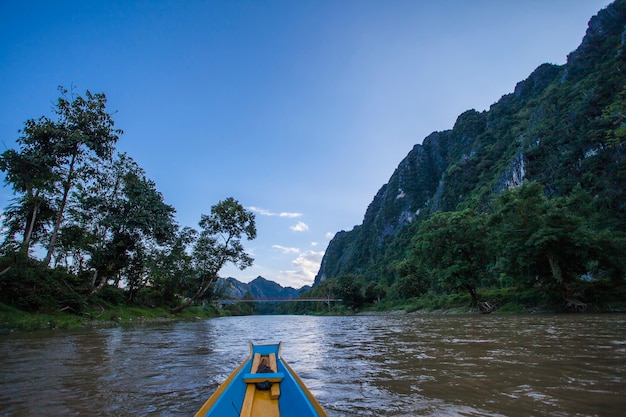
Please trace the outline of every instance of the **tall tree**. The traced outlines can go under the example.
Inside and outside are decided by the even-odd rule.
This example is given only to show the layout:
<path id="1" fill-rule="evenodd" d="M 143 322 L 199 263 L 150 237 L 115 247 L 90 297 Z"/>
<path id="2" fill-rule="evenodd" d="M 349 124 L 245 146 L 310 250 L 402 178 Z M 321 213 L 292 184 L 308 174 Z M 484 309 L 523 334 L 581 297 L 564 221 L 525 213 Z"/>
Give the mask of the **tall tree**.
<path id="1" fill-rule="evenodd" d="M 344 304 L 349 308 L 355 310 L 359 309 L 363 306 L 364 298 L 361 289 L 362 285 L 358 278 L 353 275 L 346 274 L 348 275 L 343 275 L 337 278 L 336 285 L 337 296 L 342 299 Z"/>
<path id="2" fill-rule="evenodd" d="M 571 195 L 550 200 L 545 196 L 543 186 L 535 182 L 529 182 L 516 189 L 506 191 L 497 199 L 491 225 L 494 229 L 496 238 L 494 245 L 498 253 L 498 265 L 504 273 L 516 278 L 522 286 L 537 286 L 544 290 L 567 294 L 568 287 L 588 271 L 590 262 L 598 262 L 607 269 L 620 269 L 618 264 L 612 265 L 606 258 L 606 253 L 616 253 L 615 241 L 608 238 L 612 232 L 598 228 L 592 209 L 593 199 L 578 187 L 574 191 Z"/>
<path id="3" fill-rule="evenodd" d="M 256 238 L 256 227 L 254 214 L 245 208 L 237 201 L 230 197 L 211 207 L 211 215 L 202 215 L 199 224 L 201 230 L 192 250 L 193 263 L 196 271 L 195 290 L 186 302 L 172 309 L 173 314 L 181 311 L 204 297 L 217 281 L 219 271 L 228 263 L 232 263 L 242 270 L 252 265 L 253 260 L 244 250 L 241 240 L 243 236 L 249 240 Z"/>
<path id="4" fill-rule="evenodd" d="M 197 231 L 190 227 L 186 227 L 176 232 L 171 244 L 152 248 L 148 264 L 148 273 L 150 280 L 150 291 L 146 291 L 146 295 L 155 299 L 143 301 L 171 307 L 177 305 L 178 296 L 185 293 L 193 288 L 195 274 L 194 270 L 193 259 L 189 250 L 197 238 Z M 133 298 L 133 293 L 128 295 Z"/>
<path id="5" fill-rule="evenodd" d="M 55 190 L 56 176 L 54 170 L 53 148 L 58 132 L 54 123 L 44 118 L 37 120 L 28 120 L 18 139 L 19 151 L 10 149 L 0 155 L 0 170 L 6 173 L 5 184 L 11 184 L 13 191 L 17 195 L 12 205 L 6 211 L 5 227 L 7 225 L 7 239 L 11 239 L 18 234 L 22 234 L 19 252 L 25 255 L 28 254 L 32 239 L 38 235 L 43 235 L 45 224 L 50 220 L 48 215 L 40 216 L 42 212 L 49 213 L 51 208 L 51 196 Z"/>
<path id="6" fill-rule="evenodd" d="M 132 291 L 141 283 L 139 266 L 145 263 L 150 246 L 164 244 L 173 240 L 176 228 L 173 217 L 175 209 L 163 201 L 163 196 L 157 191 L 153 182 L 146 178 L 144 171 L 128 156 L 121 154 L 110 164 L 101 168 L 92 182 L 77 193 L 76 204 L 72 206 L 70 212 L 75 223 L 91 236 L 91 243 L 84 248 L 91 255 L 88 264 L 93 270 L 93 291 L 96 292 L 117 275 L 123 270 L 132 267 L 134 275 Z"/>
<path id="7" fill-rule="evenodd" d="M 455 289 L 464 289 L 469 293 L 473 301 L 478 304 L 477 286 L 488 276 L 488 267 L 490 259 L 487 247 L 487 215 L 477 213 L 469 208 L 459 212 L 438 212 L 422 224 L 414 240 L 414 250 L 412 255 L 424 270 L 428 270 L 436 277 L 444 288 Z"/>
<path id="8" fill-rule="evenodd" d="M 39 119 L 41 123 L 53 125 L 56 133 L 51 151 L 54 159 L 54 170 L 60 185 L 57 199 L 57 213 L 53 229 L 50 235 L 46 256 L 43 262 L 46 266 L 50 263 L 70 195 L 71 190 L 80 182 L 88 179 L 93 172 L 94 165 L 99 161 L 107 161 L 111 159 L 115 145 L 122 131 L 114 128 L 114 122 L 110 114 L 106 112 L 107 99 L 103 93 L 96 94 L 86 91 L 85 98 L 59 86 L 61 94 L 54 110 L 59 119 L 54 123 L 46 118 Z"/>
<path id="9" fill-rule="evenodd" d="M 519 286 L 533 286 L 536 282 L 538 277 L 548 274 L 547 264 L 537 261 L 537 259 L 545 260 L 538 246 L 527 245 L 533 233 L 541 229 L 548 203 L 542 185 L 536 182 L 528 182 L 519 187 L 502 192 L 497 198 L 495 203 L 494 214 L 490 221 L 490 225 L 494 231 L 493 247 L 497 249 L 497 268 L 506 275 L 514 279 Z"/>

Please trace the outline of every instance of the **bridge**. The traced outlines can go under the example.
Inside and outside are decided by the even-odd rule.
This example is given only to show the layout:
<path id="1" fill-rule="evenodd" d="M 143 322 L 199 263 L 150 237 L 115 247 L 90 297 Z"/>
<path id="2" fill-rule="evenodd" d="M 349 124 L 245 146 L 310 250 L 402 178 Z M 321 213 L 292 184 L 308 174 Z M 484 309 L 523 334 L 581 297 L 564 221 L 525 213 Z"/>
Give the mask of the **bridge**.
<path id="1" fill-rule="evenodd" d="M 269 298 L 247 299 L 222 299 L 215 301 L 221 305 L 226 305 L 238 303 L 242 302 L 245 303 L 268 303 L 291 302 L 323 302 L 328 304 L 331 302 L 340 302 L 344 299 L 325 298 L 305 297 L 302 298 Z"/>

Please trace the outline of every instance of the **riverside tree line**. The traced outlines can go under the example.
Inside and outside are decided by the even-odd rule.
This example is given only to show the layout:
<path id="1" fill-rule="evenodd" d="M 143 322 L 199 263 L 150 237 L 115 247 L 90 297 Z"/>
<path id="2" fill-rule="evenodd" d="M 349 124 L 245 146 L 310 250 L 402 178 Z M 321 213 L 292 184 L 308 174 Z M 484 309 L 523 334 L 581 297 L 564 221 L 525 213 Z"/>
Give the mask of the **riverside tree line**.
<path id="1" fill-rule="evenodd" d="M 228 262 L 244 269 L 254 261 L 244 250 L 242 239 L 254 239 L 256 235 L 255 216 L 232 197 L 211 206 L 210 214 L 200 214 L 199 229 L 178 226 L 174 218 L 175 208 L 167 204 L 155 184 L 129 155 L 117 152 L 115 146 L 123 132 L 115 127 L 111 114 L 106 111 L 106 95 L 86 92 L 84 96 L 60 87 L 60 96 L 54 107 L 54 118 L 43 117 L 26 121 L 17 141 L 18 149 L 8 149 L 0 155 L 0 168 L 5 174 L 5 184 L 12 189 L 14 197 L 2 216 L 3 235 L 0 271 L 0 301 L 26 311 L 52 311 L 63 310 L 80 313 L 95 303 L 125 304 L 166 307 L 175 313 L 212 295 L 219 270 Z"/>
<path id="2" fill-rule="evenodd" d="M 359 309 L 368 304 L 397 304 L 411 299 L 416 308 L 445 308 L 451 300 L 450 296 L 464 294 L 471 303 L 485 312 L 491 312 L 495 307 L 507 304 L 509 309 L 516 311 L 530 307 L 544 306 L 556 311 L 585 311 L 589 308 L 603 310 L 623 309 L 624 304 L 626 261 L 626 237 L 614 219 L 607 215 L 603 202 L 578 187 L 569 195 L 550 199 L 539 182 L 527 182 L 517 188 L 504 191 L 495 198 L 488 210 L 481 212 L 469 208 L 435 213 L 408 233 L 405 248 L 390 247 L 386 250 L 403 250 L 405 259 L 388 266 L 390 279 L 368 280 L 357 274 L 346 274 L 325 280 L 311 290 L 311 296 L 340 297 L 351 309 Z"/>
<path id="3" fill-rule="evenodd" d="M 175 208 L 167 204 L 156 186 L 130 156 L 116 151 L 115 146 L 123 132 L 115 127 L 111 116 L 106 110 L 106 95 L 87 92 L 82 96 L 62 88 L 54 109 L 55 119 L 43 117 L 26 121 L 17 141 L 17 149 L 9 149 L 0 155 L 0 168 L 15 197 L 3 212 L 0 269 L 0 302 L 28 311 L 45 312 L 63 310 L 79 314 L 97 305 L 132 305 L 167 308 L 173 313 L 216 296 L 218 272 L 229 262 L 243 269 L 254 262 L 245 251 L 241 240 L 256 238 L 255 216 L 231 197 L 216 203 L 207 214 L 200 214 L 199 229 L 179 226 L 174 219 Z M 593 305 L 611 309 L 611 303 L 624 303 L 626 261 L 623 216 L 623 201 L 616 208 L 611 199 L 576 186 L 569 193 L 550 197 L 540 182 L 527 182 L 516 188 L 502 192 L 480 210 L 467 206 L 437 213 L 404 229 L 399 238 L 381 247 L 385 253 L 398 254 L 393 260 L 359 273 L 343 274 L 323 280 L 310 291 L 309 296 L 343 299 L 344 306 L 355 310 L 372 303 L 388 309 L 408 301 L 417 307 L 447 307 L 441 297 L 463 294 L 476 306 L 490 306 L 512 302 L 522 305 L 550 305 L 579 311 Z M 608 132 L 612 151 L 622 154 L 625 136 L 622 122 Z M 296 303 L 279 307 L 276 312 L 291 313 L 325 310 L 331 306 Z M 357 265 L 367 265 L 370 258 L 355 260 Z M 384 271 L 371 277 L 372 271 Z"/>

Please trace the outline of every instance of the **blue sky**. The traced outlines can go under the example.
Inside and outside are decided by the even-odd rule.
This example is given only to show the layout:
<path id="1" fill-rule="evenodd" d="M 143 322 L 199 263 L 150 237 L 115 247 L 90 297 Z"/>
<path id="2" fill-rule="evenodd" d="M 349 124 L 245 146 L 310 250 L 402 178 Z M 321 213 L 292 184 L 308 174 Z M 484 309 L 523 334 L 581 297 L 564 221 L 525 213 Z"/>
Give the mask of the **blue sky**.
<path id="1" fill-rule="evenodd" d="M 247 282 L 260 275 L 286 286 L 311 284 L 329 240 L 339 230 L 349 230 L 361 223 L 369 203 L 411 148 L 430 133 L 451 128 L 459 114 L 468 109 L 486 110 L 543 62 L 562 64 L 583 38 L 589 18 L 610 3 L 605 0 L 515 0 L 435 1 L 416 0 L 162 1 L 0 1 L 0 151 L 13 147 L 26 119 L 50 116 L 59 85 L 106 94 L 117 127 L 124 131 L 117 148 L 134 158 L 177 212 L 176 221 L 183 226 L 196 226 L 201 214 L 222 199 L 233 197 L 256 214 L 258 237 L 244 246 L 255 259 L 255 265 L 243 271 L 228 266 L 220 273 Z M 11 197 L 9 186 L 0 190 L 0 204 L 3 208 Z"/>

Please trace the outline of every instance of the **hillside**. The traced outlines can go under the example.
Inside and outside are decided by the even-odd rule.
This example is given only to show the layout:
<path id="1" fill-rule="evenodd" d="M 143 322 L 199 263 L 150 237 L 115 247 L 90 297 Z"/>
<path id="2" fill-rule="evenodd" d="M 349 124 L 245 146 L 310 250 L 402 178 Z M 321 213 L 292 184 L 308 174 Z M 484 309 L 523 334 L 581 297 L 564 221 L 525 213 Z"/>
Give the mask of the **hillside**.
<path id="1" fill-rule="evenodd" d="M 387 183 L 380 188 L 367 209 L 362 224 L 349 231 L 339 231 L 328 246 L 315 281 L 317 287 L 327 279 L 350 275 L 362 283 L 377 283 L 387 290 L 408 274 L 402 268 L 410 257 L 420 257 L 414 244 L 421 226 L 437 213 L 460 212 L 466 208 L 475 213 L 494 214 L 494 201 L 504 192 L 534 182 L 540 184 L 548 201 L 568 198 L 580 191 L 593 198 L 593 219 L 617 241 L 616 257 L 625 254 L 623 237 L 626 230 L 626 163 L 625 159 L 626 111 L 626 1 L 618 0 L 592 17 L 581 45 L 568 56 L 565 65 L 543 64 L 514 88 L 513 92 L 502 97 L 486 111 L 469 110 L 460 115 L 450 130 L 434 132 L 414 147 L 399 164 Z M 613 275 L 623 278 L 624 262 L 612 259 Z"/>
<path id="2" fill-rule="evenodd" d="M 301 292 L 308 290 L 310 287 L 306 286 L 299 289 L 295 289 L 291 287 L 283 287 L 279 284 L 259 276 L 247 284 L 239 281 L 231 277 L 225 279 L 220 277 L 216 285 L 219 293 L 223 293 L 225 298 L 241 299 L 249 295 L 256 299 L 264 299 L 281 298 L 285 299 L 292 298 L 297 298 Z"/>

